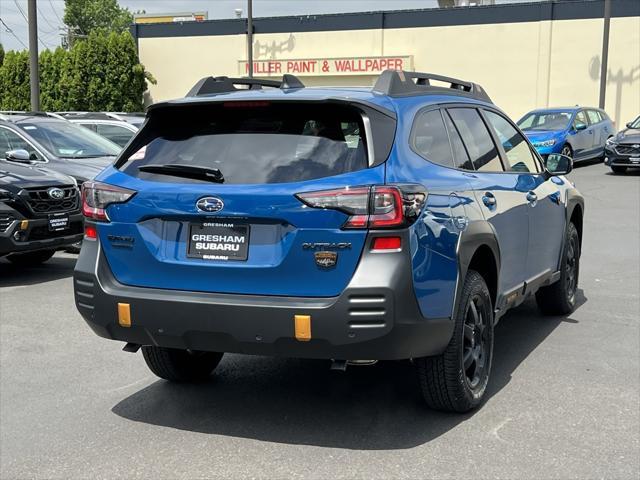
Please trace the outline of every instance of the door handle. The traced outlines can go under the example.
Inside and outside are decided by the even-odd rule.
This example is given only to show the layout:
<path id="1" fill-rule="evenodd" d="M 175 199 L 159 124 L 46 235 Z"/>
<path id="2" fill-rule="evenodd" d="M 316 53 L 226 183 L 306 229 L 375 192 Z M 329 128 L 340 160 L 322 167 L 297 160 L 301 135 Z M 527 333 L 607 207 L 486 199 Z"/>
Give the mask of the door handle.
<path id="1" fill-rule="evenodd" d="M 490 209 L 491 209 L 495 207 L 497 202 L 495 196 L 491 193 L 486 191 L 482 198 L 483 203 Z"/>
<path id="2" fill-rule="evenodd" d="M 527 193 L 526 198 L 529 203 L 533 205 L 536 203 L 538 198 L 535 192 L 531 191 Z"/>

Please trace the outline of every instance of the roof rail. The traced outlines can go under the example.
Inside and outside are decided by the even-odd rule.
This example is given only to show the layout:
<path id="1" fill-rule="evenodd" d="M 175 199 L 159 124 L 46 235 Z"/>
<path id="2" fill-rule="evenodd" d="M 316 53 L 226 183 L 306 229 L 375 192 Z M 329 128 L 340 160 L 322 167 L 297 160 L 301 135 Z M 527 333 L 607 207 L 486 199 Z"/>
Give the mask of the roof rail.
<path id="1" fill-rule="evenodd" d="M 260 89 L 264 87 L 278 88 L 283 90 L 304 88 L 304 84 L 294 75 L 284 74 L 281 81 L 250 78 L 246 77 L 240 78 L 232 78 L 224 76 L 214 77 L 205 77 L 196 83 L 187 94 L 186 97 L 191 97 L 211 94 L 226 93 L 245 89 L 235 87 L 235 85 L 240 85 L 247 86 L 250 90 Z"/>
<path id="2" fill-rule="evenodd" d="M 378 78 L 373 88 L 373 91 L 391 96 L 404 96 L 428 93 L 454 93 L 449 90 L 454 90 L 458 92 L 463 92 L 467 95 L 486 102 L 493 103 L 488 95 L 482 87 L 475 83 L 435 74 L 397 70 L 385 70 Z M 449 87 L 436 85 L 432 85 L 431 81 L 441 82 L 449 85 Z"/>
<path id="3" fill-rule="evenodd" d="M 4 120 L 8 120 L 10 117 L 15 115 L 20 116 L 45 116 L 60 119 L 65 119 L 61 115 L 52 112 L 38 111 L 25 111 L 9 110 L 4 111 L 0 111 L 0 116 L 1 114 Z"/>

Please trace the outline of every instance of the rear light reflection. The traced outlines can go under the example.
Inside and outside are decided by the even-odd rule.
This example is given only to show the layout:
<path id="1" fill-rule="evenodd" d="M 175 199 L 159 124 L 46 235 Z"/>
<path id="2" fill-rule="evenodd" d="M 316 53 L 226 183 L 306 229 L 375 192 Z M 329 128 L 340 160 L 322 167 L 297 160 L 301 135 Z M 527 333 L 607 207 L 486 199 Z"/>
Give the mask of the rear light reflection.
<path id="1" fill-rule="evenodd" d="M 95 226 L 91 225 L 85 225 L 85 238 L 94 240 L 97 239 L 97 230 Z"/>
<path id="2" fill-rule="evenodd" d="M 402 245 L 401 238 L 402 237 L 395 236 L 391 237 L 378 237 L 373 239 L 371 250 L 374 251 L 380 251 L 389 250 L 396 251 L 400 250 Z"/>

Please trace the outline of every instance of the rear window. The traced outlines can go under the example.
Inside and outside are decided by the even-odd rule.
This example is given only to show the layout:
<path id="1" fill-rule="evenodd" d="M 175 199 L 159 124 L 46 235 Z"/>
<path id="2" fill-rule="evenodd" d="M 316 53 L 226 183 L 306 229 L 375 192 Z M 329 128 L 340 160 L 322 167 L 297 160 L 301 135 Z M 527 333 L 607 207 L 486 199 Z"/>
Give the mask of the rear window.
<path id="1" fill-rule="evenodd" d="M 135 146 L 125 159 L 120 161 L 121 169 L 131 175 L 146 179 L 180 182 L 198 181 L 141 171 L 140 167 L 148 165 L 185 165 L 219 170 L 226 184 L 261 184 L 295 182 L 333 176 L 368 168 L 366 141 L 362 117 L 358 110 L 348 106 L 321 104 L 272 104 L 265 102 L 229 102 L 224 104 L 165 110 L 154 115 L 135 142 Z"/>

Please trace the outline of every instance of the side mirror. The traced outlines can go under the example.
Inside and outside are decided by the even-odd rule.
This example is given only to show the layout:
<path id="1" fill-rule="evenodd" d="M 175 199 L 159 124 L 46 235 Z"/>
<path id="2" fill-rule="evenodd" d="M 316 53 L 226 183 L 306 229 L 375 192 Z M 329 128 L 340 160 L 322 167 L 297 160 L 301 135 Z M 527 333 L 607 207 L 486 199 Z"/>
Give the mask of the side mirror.
<path id="1" fill-rule="evenodd" d="M 28 151 L 24 149 L 14 149 L 16 150 L 11 150 L 5 153 L 6 160 L 11 161 L 22 163 L 31 163 L 30 156 Z"/>
<path id="2" fill-rule="evenodd" d="M 585 130 L 587 127 L 587 125 L 583 123 L 579 123 L 575 124 L 575 130 L 578 131 Z"/>
<path id="3" fill-rule="evenodd" d="M 547 170 L 551 175 L 556 176 L 561 175 L 565 175 L 571 172 L 573 168 L 573 158 L 560 154 L 555 153 L 547 155 L 545 162 L 545 166 Z"/>

